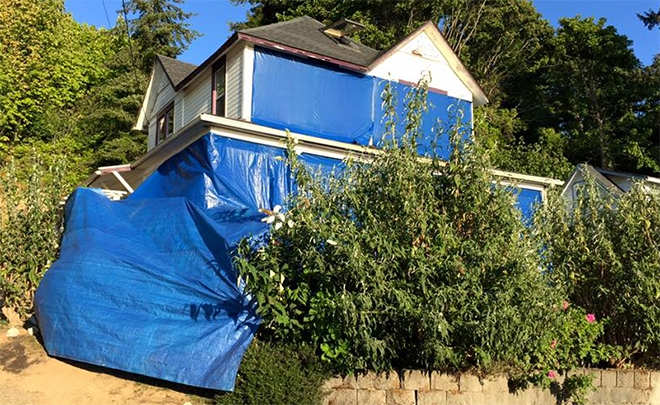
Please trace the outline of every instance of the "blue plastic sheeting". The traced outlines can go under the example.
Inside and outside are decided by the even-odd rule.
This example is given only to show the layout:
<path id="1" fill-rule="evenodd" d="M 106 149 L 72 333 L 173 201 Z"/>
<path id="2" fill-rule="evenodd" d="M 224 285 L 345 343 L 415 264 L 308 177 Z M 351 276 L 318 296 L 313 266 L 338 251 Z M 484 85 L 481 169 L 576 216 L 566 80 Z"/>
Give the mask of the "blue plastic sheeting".
<path id="1" fill-rule="evenodd" d="M 524 186 L 520 186 L 513 188 L 512 192 L 514 192 L 516 196 L 516 206 L 522 213 L 524 219 L 528 221 L 532 219 L 536 205 L 542 201 L 542 194 L 541 190 L 525 188 Z"/>
<path id="2" fill-rule="evenodd" d="M 242 237 L 260 234 L 267 231 L 258 208 L 271 208 L 280 203 L 292 189 L 289 170 L 277 156 L 283 156 L 283 150 L 229 139 L 208 134 L 166 162 L 126 200 L 113 202 L 93 190 L 78 188 L 70 198 L 66 208 L 66 226 L 59 258 L 46 273 L 36 293 L 35 308 L 46 348 L 50 355 L 112 368 L 194 386 L 222 390 L 232 390 L 240 361 L 258 326 L 259 322 L 248 299 L 237 286 L 237 275 L 231 263 L 231 252 Z M 302 159 L 311 167 L 327 171 L 339 161 L 302 155 Z"/>
<path id="3" fill-rule="evenodd" d="M 271 209 L 295 190 L 290 171 L 282 160 L 285 150 L 208 134 L 166 162 L 124 201 L 113 202 L 94 190 L 78 189 L 69 199 L 66 209 L 66 227 L 59 258 L 46 273 L 36 292 L 35 302 L 36 314 L 47 351 L 51 355 L 194 386 L 222 390 L 232 390 L 242 356 L 258 327 L 259 320 L 249 299 L 240 288 L 231 260 L 232 251 L 243 237 L 258 236 L 268 231 L 259 208 Z M 311 170 L 324 176 L 343 166 L 339 160 L 303 154 L 300 158 Z M 519 206 L 527 217 L 531 211 L 531 202 L 540 200 L 540 192 L 523 189 L 519 195 Z"/>
<path id="4" fill-rule="evenodd" d="M 419 155 L 437 157 L 444 160 L 448 159 L 451 153 L 449 133 L 460 127 L 464 140 L 468 138 L 471 132 L 472 114 L 471 103 L 429 90 L 427 94 L 427 103 L 429 110 L 423 116 L 419 131 L 424 136 L 417 140 Z M 389 82 L 396 100 L 397 134 L 405 134 L 406 97 L 413 89 L 406 84 Z M 370 141 L 377 146 L 382 146 L 383 141 L 382 136 L 386 131 L 385 124 L 381 118 L 384 114 L 379 96 L 376 107 L 378 114 L 374 132 L 360 136 L 355 142 L 362 145 L 367 145 Z M 377 94 L 382 94 L 388 82 L 380 80 L 377 84 L 379 90 Z"/>
<path id="5" fill-rule="evenodd" d="M 383 113 L 381 96 L 387 82 L 376 77 L 359 74 L 336 68 L 331 65 L 284 55 L 278 52 L 256 47 L 252 92 L 252 123 L 347 143 L 370 144 L 378 145 L 383 131 Z M 439 118 L 444 126 L 453 121 L 461 113 L 463 123 L 470 127 L 471 119 L 471 103 L 434 92 L 428 92 L 428 99 L 431 109 L 425 115 L 422 126 L 423 133 L 431 135 Z M 405 96 L 412 90 L 409 85 L 393 82 L 392 87 L 397 99 L 397 116 L 401 121 L 405 116 Z M 449 153 L 448 139 L 445 135 L 438 141 L 439 157 L 447 158 Z M 422 144 L 421 152 L 426 155 L 432 154 L 430 136 Z"/>
<path id="6" fill-rule="evenodd" d="M 376 84 L 378 79 L 335 68 L 328 64 L 315 63 L 262 48 L 256 47 L 252 91 L 252 122 L 257 124 L 343 142 L 352 143 L 356 138 L 373 133 L 376 114 L 374 99 L 380 105 L 380 95 Z"/>

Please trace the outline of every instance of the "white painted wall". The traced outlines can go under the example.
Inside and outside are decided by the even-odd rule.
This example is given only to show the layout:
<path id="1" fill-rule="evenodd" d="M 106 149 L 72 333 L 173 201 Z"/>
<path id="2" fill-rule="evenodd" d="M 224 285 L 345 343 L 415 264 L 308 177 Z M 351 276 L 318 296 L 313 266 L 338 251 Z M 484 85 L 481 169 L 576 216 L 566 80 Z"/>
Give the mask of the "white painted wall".
<path id="1" fill-rule="evenodd" d="M 155 146 L 156 140 L 156 123 L 158 116 L 158 114 L 174 100 L 175 92 L 161 66 L 157 63 L 154 72 L 154 87 L 152 90 L 156 95 L 151 95 L 154 99 L 150 109 L 146 112 L 147 120 L 149 126 L 148 145 L 148 151 Z"/>
<path id="2" fill-rule="evenodd" d="M 235 47 L 226 55 L 226 117 L 238 119 L 242 117 L 243 81 L 243 52 L 239 47 Z"/>
<path id="3" fill-rule="evenodd" d="M 212 91 L 211 68 L 209 67 L 193 81 L 194 82 L 185 89 L 181 91 L 183 100 L 183 118 L 182 127 L 194 119 L 201 114 L 206 113 L 211 113 L 212 104 Z"/>
<path id="4" fill-rule="evenodd" d="M 159 114 L 167 105 L 171 103 L 174 99 L 175 92 L 169 81 L 163 73 L 163 77 L 159 84 L 156 99 L 150 115 L 150 119 L 155 116 Z"/>
<path id="5" fill-rule="evenodd" d="M 174 131 L 175 133 L 180 130 L 183 126 L 184 118 L 183 114 L 185 106 L 185 98 L 182 92 L 176 92 L 174 100 Z"/>
<path id="6" fill-rule="evenodd" d="M 242 98 L 241 119 L 248 121 L 251 121 L 252 103 L 252 88 L 254 68 L 254 48 L 250 43 L 243 47 L 243 63 Z"/>
<path id="7" fill-rule="evenodd" d="M 148 143 L 148 147 L 147 151 L 153 149 L 156 145 L 156 138 L 157 122 L 154 118 L 154 120 L 149 122 L 149 130 Z"/>
<path id="8" fill-rule="evenodd" d="M 425 32 L 420 32 L 419 34 L 373 69 L 367 74 L 384 79 L 396 81 L 401 80 L 416 83 L 428 72 L 432 76 L 429 86 L 447 92 L 449 96 L 472 102 L 473 98 L 471 92 L 454 72 L 451 68 L 447 60 Z"/>

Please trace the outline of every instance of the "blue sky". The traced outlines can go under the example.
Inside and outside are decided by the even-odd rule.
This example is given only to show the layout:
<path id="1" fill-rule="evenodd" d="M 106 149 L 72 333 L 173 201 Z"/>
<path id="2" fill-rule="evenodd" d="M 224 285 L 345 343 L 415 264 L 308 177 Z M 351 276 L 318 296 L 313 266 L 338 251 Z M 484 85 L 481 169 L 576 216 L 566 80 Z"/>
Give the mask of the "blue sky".
<path id="1" fill-rule="evenodd" d="M 657 10 L 660 5 L 660 0 L 532 0 L 538 11 L 556 27 L 560 18 L 578 15 L 585 17 L 607 18 L 607 24 L 616 27 L 619 33 L 625 35 L 633 41 L 633 50 L 644 65 L 650 64 L 654 55 L 660 53 L 660 28 L 653 31 L 647 30 L 635 15 L 651 8 Z M 236 7 L 227 0 L 187 0 L 183 6 L 185 10 L 198 14 L 190 20 L 192 27 L 203 34 L 192 43 L 189 48 L 179 59 L 192 63 L 199 64 L 223 44 L 229 35 L 228 21 L 242 21 L 245 17 L 248 7 Z M 65 0 L 65 6 L 77 21 L 104 27 L 114 24 L 118 11 L 121 7 L 121 0 Z"/>

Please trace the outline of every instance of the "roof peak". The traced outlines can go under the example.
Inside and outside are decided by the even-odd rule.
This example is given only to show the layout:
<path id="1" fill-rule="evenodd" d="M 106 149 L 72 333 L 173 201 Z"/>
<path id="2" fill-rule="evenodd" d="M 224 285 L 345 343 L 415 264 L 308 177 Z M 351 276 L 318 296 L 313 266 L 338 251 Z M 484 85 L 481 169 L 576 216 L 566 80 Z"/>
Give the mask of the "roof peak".
<path id="1" fill-rule="evenodd" d="M 340 40 L 323 32 L 329 26 L 306 15 L 289 20 L 238 31 L 239 34 L 259 39 L 267 46 L 280 46 L 287 47 L 293 50 L 301 50 L 312 55 L 319 55 L 320 59 L 327 58 L 337 61 L 345 62 L 354 69 L 363 70 L 367 67 L 380 55 L 379 51 L 346 37 Z"/>
<path id="2" fill-rule="evenodd" d="M 156 59 L 161 65 L 172 87 L 175 87 L 191 73 L 194 71 L 197 66 L 193 64 L 187 63 L 168 56 L 157 54 Z"/>

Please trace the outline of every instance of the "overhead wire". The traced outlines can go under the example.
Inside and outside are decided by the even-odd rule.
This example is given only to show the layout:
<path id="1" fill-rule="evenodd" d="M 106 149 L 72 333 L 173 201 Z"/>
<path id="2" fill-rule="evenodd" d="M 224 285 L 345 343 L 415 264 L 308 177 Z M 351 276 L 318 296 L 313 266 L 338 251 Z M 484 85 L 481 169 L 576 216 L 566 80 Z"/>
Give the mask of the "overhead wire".
<path id="1" fill-rule="evenodd" d="M 136 62 L 136 58 L 135 53 L 133 47 L 133 43 L 130 32 L 128 17 L 127 15 L 128 11 L 125 1 L 126 0 L 122 0 L 122 11 L 127 38 L 129 49 L 129 53 L 133 69 L 135 80 L 135 84 L 139 89 L 140 85 L 140 82 L 137 71 L 138 68 Z"/>
<path id="2" fill-rule="evenodd" d="M 111 24 L 107 10 L 105 2 L 105 0 L 102 0 L 102 4 L 103 8 L 106 18 L 108 25 L 108 29 L 112 28 Z"/>

